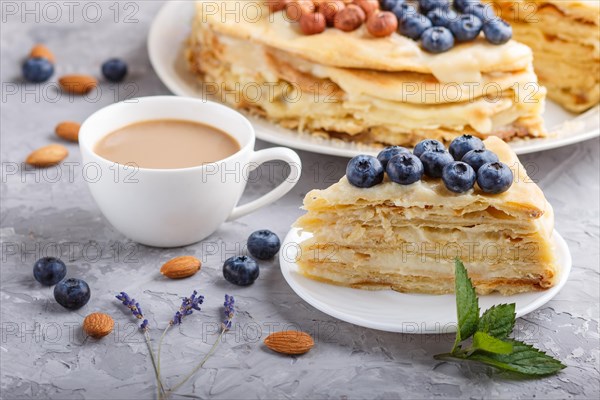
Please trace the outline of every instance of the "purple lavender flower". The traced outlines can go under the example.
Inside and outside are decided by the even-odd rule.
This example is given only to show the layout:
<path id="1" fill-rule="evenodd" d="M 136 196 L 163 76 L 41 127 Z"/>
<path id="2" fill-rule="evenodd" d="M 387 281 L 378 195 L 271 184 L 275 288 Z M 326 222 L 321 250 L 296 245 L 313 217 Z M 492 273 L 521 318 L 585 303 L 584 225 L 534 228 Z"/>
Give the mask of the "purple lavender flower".
<path id="1" fill-rule="evenodd" d="M 181 324 L 183 317 L 187 316 L 192 314 L 194 310 L 201 310 L 200 306 L 203 302 L 205 296 L 199 295 L 195 289 L 191 296 L 183 298 L 182 303 L 179 310 L 175 314 L 173 318 L 170 322 L 171 325 Z"/>
<path id="2" fill-rule="evenodd" d="M 124 292 L 122 292 L 115 297 L 122 302 L 122 304 L 129 308 L 134 316 L 139 319 L 144 319 L 140 327 L 143 331 L 148 329 L 148 321 L 144 318 L 142 310 L 138 302 L 134 298 L 130 298 L 128 294 Z"/>
<path id="3" fill-rule="evenodd" d="M 222 324 L 222 326 L 224 330 L 228 330 L 231 328 L 232 324 L 232 320 L 234 316 L 234 305 L 235 301 L 233 296 L 228 296 L 230 295 L 225 294 L 225 298 L 224 305 L 225 308 L 224 313 L 225 318 Z"/>

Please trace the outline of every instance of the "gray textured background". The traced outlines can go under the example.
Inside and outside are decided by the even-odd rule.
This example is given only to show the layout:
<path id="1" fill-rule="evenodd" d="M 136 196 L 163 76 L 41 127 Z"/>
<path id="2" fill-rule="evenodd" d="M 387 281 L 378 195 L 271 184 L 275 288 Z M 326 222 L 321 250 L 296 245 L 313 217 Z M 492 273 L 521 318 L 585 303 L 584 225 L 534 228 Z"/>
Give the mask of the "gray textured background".
<path id="1" fill-rule="evenodd" d="M 1 47 L 2 102 L 1 107 L 2 202 L 1 217 L 2 260 L 0 289 L 2 333 L 0 346 L 1 398 L 153 398 L 155 382 L 146 348 L 130 319 L 112 296 L 123 289 L 139 299 L 150 320 L 154 339 L 179 305 L 179 297 L 197 288 L 207 297 L 203 311 L 167 335 L 162 369 L 170 384 L 189 370 L 214 341 L 224 292 L 236 295 L 239 312 L 235 327 L 202 371 L 179 392 L 193 396 L 223 398 L 533 398 L 599 398 L 599 140 L 591 141 L 522 158 L 556 210 L 556 226 L 568 242 L 575 263 L 569 282 L 557 297 L 541 309 L 518 320 L 517 336 L 562 359 L 569 367 L 557 376 L 534 380 L 509 380 L 485 367 L 436 362 L 431 356 L 449 349 L 454 337 L 441 335 L 413 336 L 375 331 L 340 322 L 312 308 L 293 293 L 282 278 L 276 262 L 262 264 L 260 279 L 251 287 L 242 289 L 226 284 L 221 275 L 222 260 L 238 252 L 248 234 L 257 228 L 270 228 L 282 237 L 299 214 L 302 197 L 310 188 L 327 186 L 343 174 L 345 159 L 300 152 L 305 168 L 301 183 L 282 200 L 236 222 L 226 224 L 203 243 L 178 249 L 162 250 L 135 245 L 113 230 L 101 216 L 83 181 L 81 166 L 75 163 L 71 177 L 67 168 L 25 173 L 19 165 L 32 149 L 57 141 L 52 132 L 56 123 L 62 120 L 82 120 L 100 107 L 131 96 L 168 94 L 149 64 L 145 43 L 148 28 L 161 2 L 73 2 L 73 20 L 65 3 L 57 2 L 61 15 L 43 2 L 2 2 Z M 130 64 L 129 86 L 101 85 L 101 93 L 87 99 L 58 97 L 53 83 L 40 86 L 20 84 L 20 63 L 34 42 L 46 42 L 58 58 L 56 77 L 71 72 L 99 74 L 100 62 L 114 55 L 126 59 Z M 37 258 L 60 253 L 69 266 L 68 276 L 85 278 L 94 294 L 87 306 L 75 312 L 66 311 L 54 302 L 51 289 L 43 288 L 32 279 L 31 268 Z M 288 327 L 300 328 L 314 334 L 317 344 L 309 354 L 297 358 L 275 355 L 260 344 L 269 331 Z M 205 261 L 201 272 L 192 278 L 177 282 L 164 280 L 158 273 L 160 265 L 172 256 L 191 254 Z M 79 326 L 84 316 L 96 310 L 110 313 L 117 323 L 114 333 L 100 341 L 84 340 Z M 265 168 L 262 180 L 248 189 L 245 198 L 254 198 L 279 182 L 280 176 L 269 177 Z M 71 153 L 67 161 L 79 163 L 77 145 L 67 144 Z M 96 6 L 103 10 L 100 19 L 94 23 Z M 260 142 L 258 148 L 271 146 Z"/>

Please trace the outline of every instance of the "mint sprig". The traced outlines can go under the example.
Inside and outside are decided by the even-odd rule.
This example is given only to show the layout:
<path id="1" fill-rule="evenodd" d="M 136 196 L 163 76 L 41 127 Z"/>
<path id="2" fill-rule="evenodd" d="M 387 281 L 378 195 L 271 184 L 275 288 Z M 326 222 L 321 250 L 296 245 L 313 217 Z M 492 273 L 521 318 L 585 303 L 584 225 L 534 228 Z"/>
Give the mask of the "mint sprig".
<path id="1" fill-rule="evenodd" d="M 508 354 L 489 354 L 477 352 L 471 355 L 468 359 L 481 362 L 499 369 L 532 376 L 542 376 L 555 373 L 566 367 L 559 361 L 528 344 L 515 340 L 508 339 L 507 342 L 512 345 L 512 351 Z"/>
<path id="2" fill-rule="evenodd" d="M 464 266 L 458 259 L 455 264 L 460 266 L 455 267 L 455 287 L 457 311 L 457 317 L 458 325 L 456 338 L 453 349 L 453 352 L 459 349 L 459 343 L 472 336 L 476 331 L 478 326 L 479 310 L 478 299 L 475 290 Z"/>
<path id="3" fill-rule="evenodd" d="M 487 333 L 495 338 L 502 339 L 506 338 L 513 330 L 515 322 L 515 303 L 510 304 L 502 304 L 493 306 L 484 312 L 481 316 L 478 323 L 478 331 Z"/>
<path id="4" fill-rule="evenodd" d="M 479 316 L 479 308 L 477 295 L 466 269 L 460 259 L 455 259 L 455 287 L 458 325 L 455 342 L 451 352 L 435 355 L 435 359 L 441 359 L 476 361 L 503 370 L 527 376 L 542 376 L 556 373 L 567 366 L 554 358 L 528 344 L 508 337 L 514 328 L 515 320 L 515 304 L 501 304 L 492 307 Z M 471 347 L 463 348 L 462 342 L 472 337 Z"/>
<path id="5" fill-rule="evenodd" d="M 479 331 L 474 333 L 472 345 L 473 350 L 480 350 L 491 353 L 498 354 L 511 354 L 513 350 L 512 344 L 496 338 L 487 334 L 488 333 L 480 332 Z"/>

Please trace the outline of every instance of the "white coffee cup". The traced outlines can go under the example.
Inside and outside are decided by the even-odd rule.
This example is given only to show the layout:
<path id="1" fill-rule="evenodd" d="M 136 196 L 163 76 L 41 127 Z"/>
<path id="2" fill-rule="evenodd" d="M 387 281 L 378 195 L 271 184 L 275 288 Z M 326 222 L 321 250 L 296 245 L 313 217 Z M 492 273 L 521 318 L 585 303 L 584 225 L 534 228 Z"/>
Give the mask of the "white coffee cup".
<path id="1" fill-rule="evenodd" d="M 87 182 L 93 197 L 107 220 L 120 232 L 131 239 L 142 244 L 159 247 L 178 247 L 198 242 L 213 233 L 223 222 L 241 217 L 275 201 L 292 189 L 300 178 L 301 164 L 299 156 L 291 149 L 279 147 L 254 151 L 255 133 L 249 121 L 239 113 L 223 105 L 199 99 L 169 96 L 158 96 L 133 99 L 111 105 L 94 113 L 82 125 L 79 134 L 79 143 Z M 176 119 L 198 122 L 219 128 L 236 139 L 242 147 L 238 152 L 222 160 L 196 167 L 176 169 L 154 169 L 118 164 L 97 155 L 94 150 L 96 143 L 106 135 L 129 124 L 155 119 Z M 261 197 L 241 206 L 237 205 L 246 186 L 249 174 L 261 164 L 271 160 L 282 160 L 290 166 L 290 174 L 278 187 Z"/>

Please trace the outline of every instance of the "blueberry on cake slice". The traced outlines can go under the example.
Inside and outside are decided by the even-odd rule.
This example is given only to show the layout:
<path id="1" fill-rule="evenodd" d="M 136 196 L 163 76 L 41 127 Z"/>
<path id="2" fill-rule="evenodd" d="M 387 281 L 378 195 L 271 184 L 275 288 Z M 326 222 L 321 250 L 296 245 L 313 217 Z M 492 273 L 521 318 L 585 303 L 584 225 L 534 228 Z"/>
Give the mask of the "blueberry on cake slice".
<path id="1" fill-rule="evenodd" d="M 440 141 L 428 139 L 418 143 L 413 152 L 398 146 L 384 149 L 377 157 L 357 156 L 348 163 L 346 174 L 340 181 L 323 190 L 312 190 L 304 199 L 305 214 L 296 221 L 294 226 L 313 235 L 300 243 L 298 262 L 301 273 L 308 277 L 333 284 L 363 289 L 391 289 L 403 292 L 440 294 L 453 292 L 454 260 L 456 256 L 463 260 L 479 294 L 498 292 L 505 295 L 547 289 L 555 284 L 558 273 L 552 241 L 554 219 L 552 208 L 541 190 L 527 175 L 525 169 L 509 146 L 494 136 L 482 141 L 470 135 L 463 135 L 455 139 L 447 150 Z"/>
<path id="2" fill-rule="evenodd" d="M 581 112 L 586 110 L 600 102 L 600 0 L 493 0 L 493 5 L 497 13 L 511 22 L 515 39 L 527 45 L 533 50 L 535 70 L 541 82 L 548 90 L 548 97 L 574 112 Z"/>
<path id="3" fill-rule="evenodd" d="M 528 47 L 511 39 L 511 27 L 505 22 L 475 8 L 465 13 L 454 10 L 449 2 L 438 1 L 444 8 L 431 8 L 430 2 L 356 0 L 352 1 L 335 0 L 239 1 L 215 2 L 203 0 L 197 2 L 197 9 L 186 55 L 191 70 L 197 74 L 206 93 L 226 103 L 295 130 L 354 142 L 412 146 L 426 138 L 434 138 L 446 144 L 465 132 L 481 138 L 499 136 L 506 140 L 546 136 L 541 115 L 544 109 L 545 89 L 539 86 L 532 65 L 532 52 Z"/>

